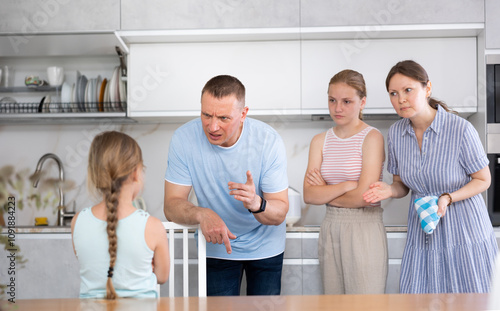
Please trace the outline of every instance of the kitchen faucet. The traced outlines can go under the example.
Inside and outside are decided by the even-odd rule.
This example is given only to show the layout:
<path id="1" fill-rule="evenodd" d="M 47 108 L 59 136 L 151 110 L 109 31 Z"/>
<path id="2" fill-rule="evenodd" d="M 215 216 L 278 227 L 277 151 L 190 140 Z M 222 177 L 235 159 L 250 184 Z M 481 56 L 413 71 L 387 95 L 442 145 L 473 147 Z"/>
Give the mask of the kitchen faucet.
<path id="1" fill-rule="evenodd" d="M 52 153 L 47 153 L 40 158 L 37 165 L 36 169 L 35 174 L 41 171 L 43 165 L 46 159 L 52 158 L 57 163 L 59 171 L 59 204 L 57 210 L 57 226 L 63 226 L 65 218 L 71 219 L 75 214 L 74 212 L 69 212 L 65 211 L 64 200 L 63 188 L 64 178 L 64 172 L 63 165 L 59 157 Z M 33 187 L 37 187 L 39 180 L 38 176 L 33 183 Z"/>

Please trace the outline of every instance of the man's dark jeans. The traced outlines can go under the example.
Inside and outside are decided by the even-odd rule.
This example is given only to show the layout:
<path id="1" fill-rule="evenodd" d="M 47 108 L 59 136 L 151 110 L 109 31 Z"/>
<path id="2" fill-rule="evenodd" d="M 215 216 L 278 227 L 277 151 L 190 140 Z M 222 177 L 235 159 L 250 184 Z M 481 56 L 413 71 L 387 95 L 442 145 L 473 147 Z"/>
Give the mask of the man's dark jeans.
<path id="1" fill-rule="evenodd" d="M 281 287 L 281 279 L 283 263 L 283 253 L 274 257 L 258 260 L 225 260 L 221 259 L 207 258 L 207 296 L 235 296 L 240 295 L 240 287 L 244 271 L 246 273 L 247 287 L 247 295 L 280 295 Z"/>

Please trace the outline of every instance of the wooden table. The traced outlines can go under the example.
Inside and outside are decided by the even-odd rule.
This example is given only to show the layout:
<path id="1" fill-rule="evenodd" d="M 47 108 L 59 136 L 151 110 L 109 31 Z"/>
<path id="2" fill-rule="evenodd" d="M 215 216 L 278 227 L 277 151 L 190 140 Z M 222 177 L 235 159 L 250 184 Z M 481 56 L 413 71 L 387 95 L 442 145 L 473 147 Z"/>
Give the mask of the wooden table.
<path id="1" fill-rule="evenodd" d="M 182 298 L 184 297 L 152 299 L 122 299 L 115 301 L 88 299 L 53 299 L 17 300 L 15 304 L 8 304 L 4 301 L 0 307 L 1 311 L 20 310 L 53 311 L 66 310 L 98 311 L 102 310 L 111 311 L 125 311 L 182 310 L 205 310 L 212 311 L 231 310 L 244 311 L 248 310 L 269 311 L 293 310 L 302 311 L 325 310 L 347 310 L 351 311 L 394 310 L 442 311 L 446 310 L 461 311 L 487 310 L 488 294 L 423 294 L 417 295 L 387 294 L 385 295 L 322 295 L 300 296 L 254 296 L 214 297 L 200 298 L 196 297 Z"/>

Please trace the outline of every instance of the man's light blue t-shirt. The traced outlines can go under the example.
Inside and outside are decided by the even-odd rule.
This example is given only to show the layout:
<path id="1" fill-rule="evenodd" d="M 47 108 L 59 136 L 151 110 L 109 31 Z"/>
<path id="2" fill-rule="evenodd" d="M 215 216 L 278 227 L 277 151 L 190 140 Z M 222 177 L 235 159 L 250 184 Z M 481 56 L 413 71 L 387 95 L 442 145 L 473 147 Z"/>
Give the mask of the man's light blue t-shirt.
<path id="1" fill-rule="evenodd" d="M 209 142 L 203 130 L 200 118 L 190 121 L 176 130 L 172 138 L 169 148 L 168 165 L 165 176 L 166 180 L 171 183 L 193 187 L 198 201 L 199 206 L 212 209 L 220 216 L 230 230 L 238 238 L 231 240 L 232 254 L 227 254 L 224 244 L 207 243 L 207 257 L 237 260 L 252 260 L 273 257 L 283 252 L 285 247 L 286 221 L 277 226 L 262 225 L 244 206 L 242 202 L 229 195 L 228 182 L 246 183 L 246 172 L 250 169 L 255 185 L 257 194 L 279 192 L 288 188 L 286 151 L 282 140 L 278 133 L 266 123 L 247 117 L 244 122 L 243 130 L 237 142 L 232 147 L 224 147 L 213 145 Z"/>

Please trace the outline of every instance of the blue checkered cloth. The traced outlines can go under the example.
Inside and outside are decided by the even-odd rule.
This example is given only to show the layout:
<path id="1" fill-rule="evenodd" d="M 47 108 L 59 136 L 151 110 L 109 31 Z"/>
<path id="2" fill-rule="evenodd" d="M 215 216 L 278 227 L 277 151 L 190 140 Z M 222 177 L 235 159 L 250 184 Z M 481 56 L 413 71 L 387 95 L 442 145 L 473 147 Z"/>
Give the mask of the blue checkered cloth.
<path id="1" fill-rule="evenodd" d="M 423 229 L 425 233 L 430 234 L 432 233 L 439 223 L 440 217 L 437 213 L 438 207 L 437 203 L 439 198 L 436 196 L 427 196 L 414 200 L 414 207 L 420 219 L 421 228 Z"/>

